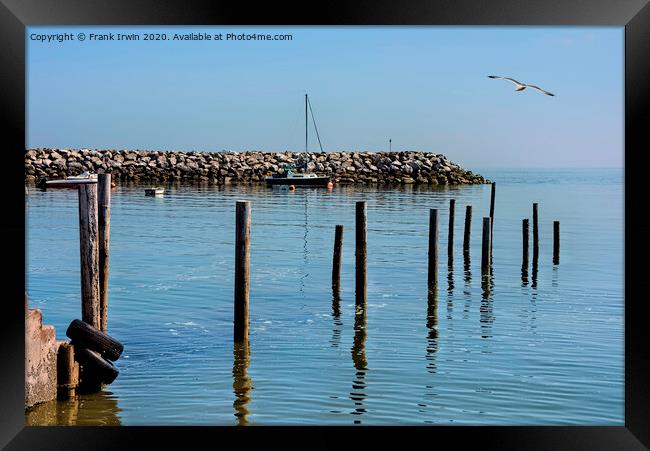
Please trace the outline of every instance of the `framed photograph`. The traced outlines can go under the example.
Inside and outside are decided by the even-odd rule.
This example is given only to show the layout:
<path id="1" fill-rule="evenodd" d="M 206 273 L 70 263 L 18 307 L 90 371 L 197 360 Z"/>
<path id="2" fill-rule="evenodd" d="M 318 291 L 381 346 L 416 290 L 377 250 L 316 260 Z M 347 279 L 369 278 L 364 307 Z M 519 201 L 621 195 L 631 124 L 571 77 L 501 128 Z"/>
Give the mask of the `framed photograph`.
<path id="1" fill-rule="evenodd" d="M 648 337 L 643 322 L 644 265 L 635 261 L 647 247 L 647 221 L 641 211 L 648 121 L 649 5 L 643 0 L 619 3 L 515 1 L 353 5 L 339 2 L 322 6 L 323 12 L 300 15 L 287 7 L 198 2 L 64 2 L 3 0 L 0 8 L 8 194 L 3 233 L 11 250 L 4 273 L 10 291 L 1 316 L 4 349 L 1 444 L 9 449 L 120 449 L 134 446 L 134 440 L 165 448 L 173 437 L 187 442 L 232 439 L 243 447 L 334 448 L 360 439 L 403 447 L 406 440 L 444 440 L 491 449 L 649 449 Z"/>

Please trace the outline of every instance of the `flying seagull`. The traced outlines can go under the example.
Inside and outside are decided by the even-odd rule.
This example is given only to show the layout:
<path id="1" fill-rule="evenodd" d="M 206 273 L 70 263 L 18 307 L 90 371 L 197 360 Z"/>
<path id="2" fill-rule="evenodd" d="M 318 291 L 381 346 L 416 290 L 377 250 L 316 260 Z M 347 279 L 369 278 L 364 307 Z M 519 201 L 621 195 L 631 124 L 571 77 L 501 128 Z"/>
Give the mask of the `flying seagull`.
<path id="1" fill-rule="evenodd" d="M 537 86 L 528 84 L 522 83 L 514 79 L 507 77 L 505 77 L 490 75 L 487 77 L 494 79 L 503 79 L 508 80 L 516 84 L 515 92 L 516 91 L 522 91 L 528 87 L 531 88 L 536 89 L 547 95 L 551 96 L 555 95 L 551 93 L 544 90 Z"/>

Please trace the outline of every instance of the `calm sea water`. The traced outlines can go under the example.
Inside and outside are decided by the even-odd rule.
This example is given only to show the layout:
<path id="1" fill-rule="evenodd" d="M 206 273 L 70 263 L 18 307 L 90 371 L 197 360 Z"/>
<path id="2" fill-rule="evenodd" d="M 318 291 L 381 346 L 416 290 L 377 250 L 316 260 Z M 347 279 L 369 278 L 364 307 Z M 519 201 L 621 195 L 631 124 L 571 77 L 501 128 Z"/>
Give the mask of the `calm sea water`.
<path id="1" fill-rule="evenodd" d="M 332 190 L 300 188 L 294 192 L 277 192 L 261 187 L 231 187 L 169 186 L 163 198 L 144 197 L 143 186 L 118 186 L 112 194 L 109 333 L 125 344 L 118 379 L 101 393 L 82 396 L 73 402 L 48 403 L 26 415 L 29 424 L 216 425 L 253 424 L 469 424 L 566 424 L 623 425 L 624 416 L 623 170 L 485 170 L 477 172 L 497 182 L 492 280 L 482 284 L 480 274 L 481 217 L 489 215 L 490 186 L 381 189 L 337 186 Z M 77 193 L 71 190 L 29 191 L 27 214 L 27 290 L 32 307 L 42 308 L 45 322 L 54 325 L 61 340 L 70 321 L 80 317 L 80 290 Z M 233 347 L 234 206 L 237 199 L 252 200 L 252 237 L 249 350 Z M 354 313 L 354 201 L 368 202 L 368 302 L 365 316 Z M 438 208 L 441 222 L 438 296 L 426 296 L 428 209 Z M 532 202 L 539 202 L 540 252 L 536 275 L 530 266 L 522 279 L 521 219 L 532 218 Z M 335 224 L 344 224 L 341 301 L 332 298 L 331 265 Z M 473 205 L 471 261 L 463 260 L 462 242 L 465 205 Z M 451 198 L 456 199 L 454 262 L 447 260 L 448 209 Z M 558 267 L 552 263 L 552 221 L 561 221 L 561 258 Z"/>

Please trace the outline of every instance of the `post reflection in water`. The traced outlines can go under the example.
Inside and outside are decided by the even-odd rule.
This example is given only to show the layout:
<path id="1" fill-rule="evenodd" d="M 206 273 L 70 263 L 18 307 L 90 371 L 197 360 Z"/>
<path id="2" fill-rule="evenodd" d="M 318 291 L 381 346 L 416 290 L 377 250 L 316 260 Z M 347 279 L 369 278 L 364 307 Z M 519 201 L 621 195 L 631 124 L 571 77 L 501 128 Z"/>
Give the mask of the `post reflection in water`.
<path id="1" fill-rule="evenodd" d="M 436 372 L 436 354 L 438 350 L 438 338 L 439 334 L 438 327 L 438 294 L 436 289 L 432 289 L 428 291 L 427 314 L 427 319 L 426 323 L 427 331 L 427 338 L 425 359 L 426 361 L 426 371 L 434 376 Z M 425 390 L 424 397 L 431 398 L 436 396 L 433 383 L 431 382 L 425 386 Z M 422 402 L 417 405 L 423 408 L 428 407 L 428 403 Z M 419 409 L 419 412 L 426 413 L 424 409 Z M 425 423 L 430 422 L 425 419 Z"/>
<path id="2" fill-rule="evenodd" d="M 340 342 L 342 326 L 340 304 L 340 293 L 338 289 L 333 287 L 332 308 L 333 328 L 332 333 L 332 337 L 330 341 L 332 348 L 338 348 Z"/>
<path id="3" fill-rule="evenodd" d="M 471 260 L 469 252 L 465 252 L 464 255 L 464 274 L 463 278 L 464 282 L 464 288 L 463 292 L 465 300 L 463 310 L 463 319 L 468 319 L 471 305 Z"/>
<path id="4" fill-rule="evenodd" d="M 482 338 L 492 338 L 492 323 L 494 322 L 493 309 L 493 301 L 492 292 L 494 287 L 492 274 L 490 273 L 482 275 L 481 285 L 482 287 L 482 298 L 480 310 L 480 318 Z"/>
<path id="5" fill-rule="evenodd" d="M 308 266 L 309 261 L 308 240 L 308 202 L 307 193 L 304 193 L 305 206 L 304 215 L 304 225 L 303 250 L 303 260 L 304 264 L 301 266 L 302 274 L 300 277 L 300 285 L 299 290 L 304 297 L 305 289 L 305 281 L 310 275 L 304 271 Z"/>
<path id="6" fill-rule="evenodd" d="M 117 399 L 112 392 L 102 390 L 95 393 L 81 394 L 64 401 L 55 400 L 39 404 L 29 409 L 26 413 L 26 425 L 45 426 L 53 426 L 57 425 L 66 426 L 121 426 L 121 420 L 119 414 L 122 410 L 117 403 Z"/>
<path id="7" fill-rule="evenodd" d="M 447 319 L 452 319 L 453 307 L 453 294 L 454 286 L 453 265 L 453 261 L 454 260 L 450 259 L 448 265 L 448 274 L 447 278 L 448 282 L 448 287 L 447 291 L 448 295 L 447 306 Z"/>
<path id="8" fill-rule="evenodd" d="M 427 315 L 427 346 L 426 350 L 427 370 L 430 373 L 434 374 L 436 371 L 435 354 L 438 350 L 438 315 L 437 311 L 438 303 L 438 295 L 436 290 L 430 290 L 428 294 Z"/>
<path id="9" fill-rule="evenodd" d="M 526 287 L 528 284 L 528 261 L 523 261 L 521 269 L 521 273 L 522 287 Z"/>
<path id="10" fill-rule="evenodd" d="M 356 370 L 355 377 L 352 384 L 352 390 L 350 393 L 350 398 L 354 403 L 356 407 L 352 414 L 358 416 L 363 415 L 366 411 L 363 402 L 366 397 L 365 391 L 366 389 L 365 377 L 368 369 L 365 351 L 366 329 L 366 309 L 362 307 L 358 307 L 355 312 L 353 345 L 351 351 L 353 363 Z M 355 419 L 353 424 L 361 424 L 361 419 Z"/>
<path id="11" fill-rule="evenodd" d="M 248 416 L 250 412 L 247 406 L 251 399 L 251 392 L 253 389 L 251 377 L 247 374 L 247 370 L 250 364 L 250 346 L 248 341 L 234 343 L 233 352 L 233 391 L 235 395 L 235 401 L 232 403 L 235 410 L 234 414 L 237 419 L 238 425 L 244 425 L 248 424 Z"/>

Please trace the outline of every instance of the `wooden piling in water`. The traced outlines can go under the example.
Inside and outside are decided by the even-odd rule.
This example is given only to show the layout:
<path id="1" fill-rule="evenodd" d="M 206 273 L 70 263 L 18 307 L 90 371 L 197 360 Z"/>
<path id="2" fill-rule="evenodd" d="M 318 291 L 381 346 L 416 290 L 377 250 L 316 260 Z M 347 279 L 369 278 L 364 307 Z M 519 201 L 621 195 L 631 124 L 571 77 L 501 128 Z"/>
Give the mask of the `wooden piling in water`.
<path id="1" fill-rule="evenodd" d="M 108 291 L 109 258 L 110 240 L 110 218 L 111 186 L 111 174 L 98 174 L 98 222 L 99 244 L 99 282 L 100 304 L 100 331 L 107 333 Z"/>
<path id="2" fill-rule="evenodd" d="M 335 230 L 335 235 L 333 255 L 332 276 L 332 287 L 335 292 L 338 293 L 340 289 L 340 275 L 341 271 L 342 249 L 342 242 L 344 227 L 343 225 L 336 225 Z"/>
<path id="3" fill-rule="evenodd" d="M 553 226 L 553 264 L 558 266 L 559 262 L 560 242 L 560 221 L 554 221 Z"/>
<path id="4" fill-rule="evenodd" d="M 454 227 L 455 205 L 455 199 L 450 199 L 449 216 L 448 244 L 448 256 L 451 261 L 453 258 L 453 251 L 454 231 Z"/>
<path id="5" fill-rule="evenodd" d="M 538 221 L 538 203 L 533 203 L 533 255 L 534 257 L 538 255 L 539 248 Z"/>
<path id="6" fill-rule="evenodd" d="M 522 219 L 522 258 L 523 264 L 528 265 L 529 245 L 529 222 L 528 218 L 524 218 L 526 219 Z"/>
<path id="7" fill-rule="evenodd" d="M 365 307 L 366 303 L 366 291 L 367 287 L 366 272 L 366 263 L 367 259 L 366 248 L 366 223 L 367 217 L 365 201 L 357 201 L 355 215 L 355 258 L 356 262 L 355 275 L 355 302 L 357 307 Z"/>
<path id="8" fill-rule="evenodd" d="M 469 254 L 470 250 L 471 225 L 472 215 L 472 205 L 466 206 L 466 211 L 464 229 L 463 252 L 465 254 Z"/>
<path id="9" fill-rule="evenodd" d="M 494 216 L 495 202 L 495 195 L 496 183 L 492 181 L 491 188 L 491 193 L 490 212 L 490 216 L 491 226 L 490 231 L 491 235 L 493 234 Z M 491 246 L 493 242 L 493 235 L 491 238 Z"/>
<path id="10" fill-rule="evenodd" d="M 250 274 L 250 237 L 251 215 L 251 203 L 248 201 L 236 201 L 236 229 L 235 252 L 235 278 L 234 301 L 234 342 L 244 342 L 248 340 L 249 334 L 249 292 L 250 282 L 249 278 Z"/>
<path id="11" fill-rule="evenodd" d="M 95 184 L 86 184 L 78 186 L 79 200 L 80 259 L 81 280 L 82 320 L 96 328 L 100 328 L 100 304 L 99 281 L 99 245 L 97 188 Z"/>
<path id="12" fill-rule="evenodd" d="M 74 360 L 74 346 L 68 342 L 60 342 L 57 352 L 57 395 L 58 399 L 68 399 L 72 398 L 76 395 L 76 391 L 79 384 L 79 363 Z"/>
<path id="13" fill-rule="evenodd" d="M 489 217 L 483 217 L 482 242 L 482 250 L 481 271 L 482 275 L 490 274 L 490 259 L 491 237 L 491 221 Z"/>
<path id="14" fill-rule="evenodd" d="M 429 237 L 428 260 L 428 287 L 429 291 L 434 291 L 437 289 L 438 275 L 438 209 L 430 209 L 429 226 Z"/>

